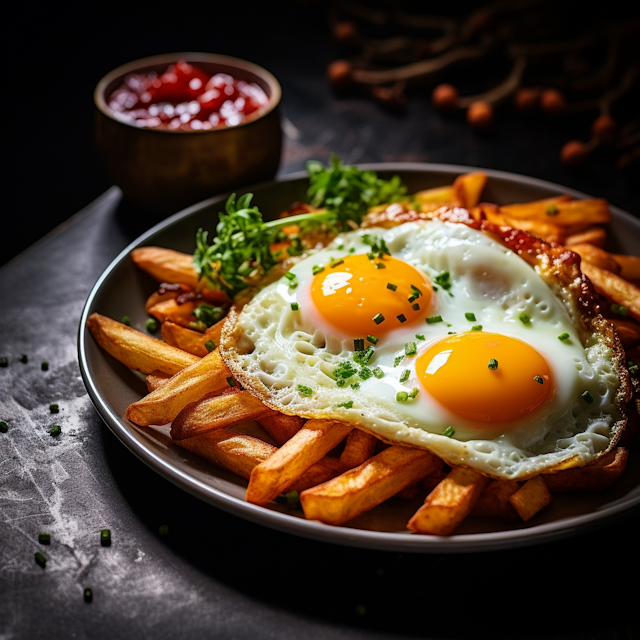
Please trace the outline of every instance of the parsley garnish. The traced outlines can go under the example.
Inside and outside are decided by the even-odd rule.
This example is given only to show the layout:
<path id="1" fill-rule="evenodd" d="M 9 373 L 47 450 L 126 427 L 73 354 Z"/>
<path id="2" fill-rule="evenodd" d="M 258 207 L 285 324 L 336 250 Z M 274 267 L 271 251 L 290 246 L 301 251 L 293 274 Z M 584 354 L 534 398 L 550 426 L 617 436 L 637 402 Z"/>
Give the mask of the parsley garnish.
<path id="1" fill-rule="evenodd" d="M 465 314 L 465 318 L 469 321 L 475 322 L 476 321 L 476 317 L 474 313 L 468 312 L 466 313 Z"/>
<path id="2" fill-rule="evenodd" d="M 310 396 L 313 394 L 313 390 L 309 387 L 301 384 L 297 384 L 297 389 L 300 395 L 305 396 Z"/>
<path id="3" fill-rule="evenodd" d="M 347 379 L 359 372 L 351 363 L 352 362 L 344 361 L 338 364 L 334 369 L 332 373 L 333 377 L 338 381 Z"/>
<path id="4" fill-rule="evenodd" d="M 202 323 L 205 329 L 215 324 L 225 315 L 225 311 L 220 307 L 208 305 L 203 303 L 198 306 L 194 311 L 194 315 L 198 321 Z"/>

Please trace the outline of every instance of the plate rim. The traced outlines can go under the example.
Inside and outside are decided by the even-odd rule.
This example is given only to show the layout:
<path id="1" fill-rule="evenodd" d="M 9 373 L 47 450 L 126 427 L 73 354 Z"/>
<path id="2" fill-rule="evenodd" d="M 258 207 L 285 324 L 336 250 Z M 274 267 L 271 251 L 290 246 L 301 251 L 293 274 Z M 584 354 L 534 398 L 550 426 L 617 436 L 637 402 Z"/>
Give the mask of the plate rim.
<path id="1" fill-rule="evenodd" d="M 109 264 L 92 287 L 84 304 L 78 328 L 77 345 L 80 370 L 85 387 L 96 410 L 103 421 L 120 442 L 143 462 L 163 477 L 192 495 L 227 512 L 258 524 L 287 533 L 325 542 L 355 547 L 389 551 L 429 553 L 464 553 L 530 546 L 572 536 L 605 526 L 630 515 L 640 504 L 640 496 L 600 507 L 599 511 L 541 524 L 503 531 L 468 534 L 455 534 L 445 537 L 374 531 L 345 527 L 334 527 L 254 505 L 209 485 L 177 468 L 149 449 L 128 430 L 101 395 L 90 374 L 86 346 L 88 335 L 86 322 L 93 303 L 105 281 L 133 248 L 140 246 L 150 237 L 203 209 L 224 200 L 231 192 L 211 197 L 183 209 L 156 224 L 128 244 Z M 457 173 L 483 171 L 487 176 L 546 189 L 559 191 L 581 198 L 594 197 L 577 190 L 552 182 L 515 173 L 469 166 L 435 163 L 422 163 L 387 162 L 383 163 L 355 163 L 359 169 L 377 171 L 411 171 Z M 235 190 L 245 192 L 307 177 L 306 171 L 299 171 Z M 640 220 L 623 210 L 610 204 L 610 210 L 640 230 Z"/>

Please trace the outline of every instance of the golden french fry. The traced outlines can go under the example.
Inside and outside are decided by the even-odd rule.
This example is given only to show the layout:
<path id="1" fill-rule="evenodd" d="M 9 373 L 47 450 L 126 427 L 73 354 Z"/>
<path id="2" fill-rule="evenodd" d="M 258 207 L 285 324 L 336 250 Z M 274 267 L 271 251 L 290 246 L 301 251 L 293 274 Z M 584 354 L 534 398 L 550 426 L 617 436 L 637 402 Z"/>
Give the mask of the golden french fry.
<path id="1" fill-rule="evenodd" d="M 158 290 L 153 292 L 147 299 L 145 303 L 145 310 L 149 313 L 150 309 L 157 304 L 163 302 L 177 298 L 179 294 L 187 292 L 192 290 L 185 285 L 180 285 L 181 289 L 178 291 L 166 291 L 162 293 Z"/>
<path id="2" fill-rule="evenodd" d="M 440 459 L 427 451 L 400 446 L 391 446 L 357 467 L 349 470 L 329 481 L 303 492 L 300 498 L 306 518 L 334 525 L 339 525 L 371 509 L 405 488 L 433 472 L 441 463 Z"/>
<path id="3" fill-rule="evenodd" d="M 575 244 L 590 244 L 599 247 L 604 247 L 607 235 L 604 228 L 595 226 L 591 226 L 584 230 L 572 233 L 567 235 L 564 240 L 564 245 L 570 248 Z"/>
<path id="4" fill-rule="evenodd" d="M 614 326 L 622 344 L 626 351 L 640 344 L 640 324 L 633 320 L 627 320 L 610 318 L 609 320 Z"/>
<path id="5" fill-rule="evenodd" d="M 146 382 L 147 388 L 149 393 L 164 385 L 168 381 L 171 376 L 156 370 L 146 376 Z"/>
<path id="6" fill-rule="evenodd" d="M 517 491 L 509 497 L 509 501 L 516 511 L 522 520 L 527 521 L 552 501 L 552 496 L 542 476 L 538 475 L 530 479 Z"/>
<path id="7" fill-rule="evenodd" d="M 374 455 L 376 450 L 377 440 L 374 436 L 358 429 L 355 429 L 348 434 L 344 449 L 340 457 L 341 462 L 345 464 L 346 468 L 351 468 L 356 467 L 363 463 Z"/>
<path id="8" fill-rule="evenodd" d="M 626 307 L 630 316 L 640 321 L 640 288 L 617 275 L 588 263 L 582 263 L 581 266 L 582 273 L 586 275 L 591 281 L 596 291 L 619 305 Z"/>
<path id="9" fill-rule="evenodd" d="M 614 256 L 602 248 L 586 243 L 578 243 L 570 246 L 571 250 L 580 255 L 582 261 L 596 266 L 616 274 L 620 274 L 621 268 Z"/>
<path id="10" fill-rule="evenodd" d="M 458 176 L 454 181 L 453 188 L 455 196 L 455 200 L 459 206 L 466 208 L 474 207 L 479 203 L 482 192 L 487 181 L 487 175 L 482 172 L 474 172 Z"/>
<path id="11" fill-rule="evenodd" d="M 611 254 L 620 267 L 619 275 L 625 279 L 632 282 L 637 285 L 640 285 L 640 257 L 618 254 Z"/>
<path id="12" fill-rule="evenodd" d="M 413 516 L 407 525 L 409 529 L 417 533 L 435 535 L 448 535 L 453 532 L 470 512 L 488 483 L 489 479 L 474 470 L 456 466 L 436 487 L 427 497 L 424 503 Z"/>
<path id="13" fill-rule="evenodd" d="M 305 422 L 305 419 L 294 415 L 291 416 L 276 412 L 264 415 L 257 420 L 271 438 L 280 445 L 288 441 L 298 432 Z"/>
<path id="14" fill-rule="evenodd" d="M 571 227 L 577 225 L 587 226 L 597 224 L 605 224 L 611 221 L 611 215 L 607 201 L 601 198 L 594 199 L 572 200 L 562 202 L 548 203 L 548 201 L 537 201 L 526 203 L 513 204 L 500 207 L 501 213 L 520 219 L 534 219 L 549 222 L 562 227 Z"/>
<path id="15" fill-rule="evenodd" d="M 168 299 L 155 304 L 146 311 L 162 323 L 169 321 L 188 328 L 190 323 L 196 321 L 194 314 L 195 309 L 199 306 L 199 302 L 196 300 L 187 301 L 182 304 L 178 304 L 175 299 Z"/>
<path id="16" fill-rule="evenodd" d="M 352 424 L 337 421 L 312 419 L 307 421 L 301 429 L 272 456 L 253 470 L 247 490 L 246 501 L 258 504 L 264 504 L 272 500 L 297 479 L 310 467 L 343 440 L 354 427 Z"/>
<path id="17" fill-rule="evenodd" d="M 566 229 L 557 225 L 550 221 L 543 220 L 513 217 L 503 213 L 494 207 L 486 206 L 484 202 L 481 207 L 485 217 L 488 221 L 501 226 L 507 226 L 525 231 L 542 239 L 548 242 L 555 242 L 562 243 L 566 236 Z"/>
<path id="18" fill-rule="evenodd" d="M 158 281 L 162 282 L 184 284 L 194 290 L 199 290 L 203 298 L 213 303 L 225 304 L 229 302 L 228 296 L 223 292 L 199 286 L 198 275 L 193 265 L 193 256 L 173 250 L 150 246 L 134 249 L 131 253 L 132 260 L 138 267 L 148 273 Z"/>
<path id="19" fill-rule="evenodd" d="M 210 327 L 207 328 L 204 333 L 205 338 L 205 342 L 211 340 L 213 341 L 216 347 L 220 344 L 220 340 L 222 329 L 227 318 L 223 318 Z"/>
<path id="20" fill-rule="evenodd" d="M 211 338 L 205 334 L 188 328 L 170 321 L 164 321 L 161 326 L 162 337 L 166 343 L 203 358 L 214 348 L 209 349 L 205 345 Z M 213 344 L 217 347 L 218 343 L 213 340 Z"/>
<path id="21" fill-rule="evenodd" d="M 292 491 L 296 491 L 301 492 L 325 482 L 343 473 L 346 469 L 343 463 L 337 458 L 328 456 L 324 456 L 291 484 L 283 490 L 283 494 Z"/>
<path id="22" fill-rule="evenodd" d="M 100 314 L 94 313 L 87 319 L 87 327 L 98 344 L 112 356 L 129 368 L 148 374 L 157 371 L 167 374 L 172 375 L 198 362 L 200 358 L 176 348 L 125 325 Z"/>
<path id="23" fill-rule="evenodd" d="M 184 407 L 208 394 L 229 387 L 228 379 L 233 377 L 217 350 L 216 350 L 176 374 L 165 384 L 139 401 L 132 404 L 127 408 L 126 417 L 135 424 L 143 426 L 156 425 L 163 425 L 173 421 Z"/>
<path id="24" fill-rule="evenodd" d="M 603 491 L 607 489 L 622 476 L 626 468 L 629 452 L 627 448 L 617 447 L 594 463 L 583 467 L 568 469 L 556 473 L 541 474 L 551 493 L 573 491 Z"/>
<path id="25" fill-rule="evenodd" d="M 514 494 L 518 490 L 520 485 L 516 481 L 502 480 L 494 480 L 489 483 L 481 494 L 469 515 L 482 517 L 485 516 L 497 516 L 506 519 L 516 519 L 517 513 L 509 501 L 510 496 Z"/>
<path id="26" fill-rule="evenodd" d="M 190 438 L 214 430 L 222 428 L 228 428 L 240 423 L 256 419 L 272 411 L 248 391 L 244 390 L 237 386 L 205 397 L 184 407 L 172 422 L 171 431 L 171 439 L 178 440 Z"/>
<path id="27" fill-rule="evenodd" d="M 457 203 L 455 191 L 452 185 L 423 190 L 414 195 L 414 199 L 418 204 L 419 211 L 423 213 L 428 213 L 436 210 L 443 206 L 453 206 Z"/>

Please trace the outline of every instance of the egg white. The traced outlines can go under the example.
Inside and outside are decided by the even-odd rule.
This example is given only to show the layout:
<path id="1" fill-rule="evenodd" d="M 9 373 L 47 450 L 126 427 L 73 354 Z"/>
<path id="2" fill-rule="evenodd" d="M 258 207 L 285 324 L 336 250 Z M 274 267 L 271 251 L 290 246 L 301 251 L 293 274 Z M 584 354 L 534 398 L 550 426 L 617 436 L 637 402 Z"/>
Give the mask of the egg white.
<path id="1" fill-rule="evenodd" d="M 427 448 L 450 464 L 468 466 L 495 477 L 518 479 L 564 465 L 583 465 L 608 448 L 612 437 L 612 427 L 619 417 L 613 401 L 620 382 L 611 350 L 595 337 L 583 347 L 567 310 L 541 277 L 521 258 L 486 235 L 464 225 L 434 220 L 405 224 L 389 229 L 369 229 L 340 234 L 328 247 L 299 262 L 290 271 L 296 275 L 296 288 L 285 277 L 261 290 L 240 312 L 235 328 L 222 338 L 222 354 L 235 375 L 268 405 L 286 414 L 350 421 L 388 441 Z M 310 293 L 313 267 L 353 254 L 366 254 L 371 248 L 362 242 L 364 233 L 383 237 L 392 256 L 407 262 L 427 274 L 432 283 L 440 272 L 449 271 L 451 287 L 448 291 L 436 286 L 428 315 L 441 315 L 444 322 L 401 324 L 377 343 L 370 368 L 381 367 L 385 377 L 355 378 L 360 388 L 338 387 L 331 371 L 342 361 L 353 362 L 353 340 L 327 323 L 314 305 Z M 535 348 L 550 364 L 555 382 L 555 393 L 540 410 L 515 424 L 497 425 L 492 432 L 449 411 L 428 394 L 418 381 L 414 363 L 418 355 L 451 332 L 463 333 L 479 323 L 484 331 L 518 338 Z M 418 353 L 393 366 L 408 342 L 416 342 Z M 419 388 L 418 397 L 407 402 L 397 402 L 395 393 Z M 589 405 L 580 397 L 587 390 L 595 401 Z M 456 429 L 452 438 L 442 435 L 448 425 Z M 518 318 L 523 311 L 532 319 L 528 326 Z M 409 379 L 401 384 L 399 375 L 408 368 Z M 312 389 L 311 397 L 301 392 L 299 385 Z M 571 339 L 559 342 L 558 334 L 568 333 Z M 476 322 L 466 320 L 467 312 L 475 313 Z"/>

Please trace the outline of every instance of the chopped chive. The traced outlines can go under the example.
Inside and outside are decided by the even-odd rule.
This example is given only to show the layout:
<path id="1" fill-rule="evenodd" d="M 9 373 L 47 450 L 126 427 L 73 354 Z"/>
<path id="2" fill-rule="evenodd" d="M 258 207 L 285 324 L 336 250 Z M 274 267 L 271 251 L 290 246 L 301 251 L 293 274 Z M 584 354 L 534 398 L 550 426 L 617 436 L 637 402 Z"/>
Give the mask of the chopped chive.
<path id="1" fill-rule="evenodd" d="M 100 542 L 102 546 L 110 546 L 111 544 L 111 531 L 108 529 L 104 529 L 100 531 Z"/>
<path id="2" fill-rule="evenodd" d="M 400 391 L 396 393 L 396 401 L 401 402 L 405 402 L 408 400 L 409 396 L 408 392 L 404 391 Z"/>
<path id="3" fill-rule="evenodd" d="M 295 279 L 296 281 L 296 274 L 295 274 L 291 272 L 288 272 L 284 274 L 285 278 L 291 282 L 293 282 Z"/>
<path id="4" fill-rule="evenodd" d="M 204 343 L 204 345 L 208 352 L 215 350 L 216 346 L 213 340 L 210 339 Z"/>
<path id="5" fill-rule="evenodd" d="M 312 271 L 312 275 L 314 275 L 314 276 L 322 272 L 325 268 L 324 266 L 314 265 L 313 264 Z"/>
<path id="6" fill-rule="evenodd" d="M 339 379 L 336 381 L 336 385 L 341 388 L 346 386 L 346 380 L 344 379 Z"/>
<path id="7" fill-rule="evenodd" d="M 88 587 L 86 588 L 85 588 L 83 593 L 84 601 L 88 603 L 92 602 L 92 589 Z"/>
<path id="8" fill-rule="evenodd" d="M 309 387 L 301 384 L 297 384 L 297 389 L 300 395 L 305 396 L 311 396 L 313 394 L 313 390 Z"/>
<path id="9" fill-rule="evenodd" d="M 498 363 L 497 359 L 493 358 L 492 358 L 489 360 L 488 367 L 490 370 L 497 370 L 498 368 Z"/>
<path id="10" fill-rule="evenodd" d="M 234 377 L 227 377 L 226 380 L 230 387 L 235 387 L 237 383 L 237 382 Z"/>
<path id="11" fill-rule="evenodd" d="M 367 340 L 371 343 L 375 345 L 380 340 L 376 337 L 371 335 L 367 335 Z"/>
<path id="12" fill-rule="evenodd" d="M 145 325 L 146 330 L 150 333 L 156 333 L 159 327 L 159 322 L 154 318 L 150 318 L 146 320 Z"/>
<path id="13" fill-rule="evenodd" d="M 466 312 L 468 313 L 465 313 L 465 318 L 469 321 L 475 322 L 476 321 L 476 317 L 474 313 L 470 312 Z"/>
<path id="14" fill-rule="evenodd" d="M 54 425 L 49 428 L 49 434 L 53 437 L 59 436 L 61 433 L 61 427 L 58 425 Z"/>
<path id="15" fill-rule="evenodd" d="M 415 334 L 415 337 L 419 340 L 425 341 L 424 340 L 426 339 L 424 335 L 422 334 Z"/>
<path id="16" fill-rule="evenodd" d="M 338 408 L 342 408 L 351 409 L 353 406 L 353 401 L 351 400 L 338 404 L 337 406 Z"/>
<path id="17" fill-rule="evenodd" d="M 385 264 L 381 262 L 377 262 L 376 264 L 375 262 L 375 268 L 378 269 L 386 269 L 386 265 Z"/>
<path id="18" fill-rule="evenodd" d="M 534 376 L 533 380 L 540 384 L 544 384 L 544 379 L 540 376 Z"/>
<path id="19" fill-rule="evenodd" d="M 626 306 L 620 305 L 618 311 L 619 314 L 623 316 L 627 316 L 628 314 L 628 309 Z"/>
<path id="20" fill-rule="evenodd" d="M 397 319 L 402 323 L 406 322 L 406 318 L 404 314 L 401 314 L 397 316 Z"/>
<path id="21" fill-rule="evenodd" d="M 368 346 L 365 350 L 361 351 L 354 352 L 353 360 L 357 363 L 363 365 L 367 365 L 371 360 L 375 352 L 372 346 Z"/>
<path id="22" fill-rule="evenodd" d="M 409 399 L 413 399 L 418 396 L 419 390 L 418 388 L 417 388 L 413 388 L 411 392 L 409 392 Z"/>
<path id="23" fill-rule="evenodd" d="M 408 356 L 415 355 L 417 351 L 417 347 L 415 342 L 407 342 L 405 345 L 405 355 Z"/>
<path id="24" fill-rule="evenodd" d="M 521 312 L 518 317 L 521 322 L 526 326 L 530 326 L 531 324 L 531 318 L 525 312 Z"/>
<path id="25" fill-rule="evenodd" d="M 372 252 L 367 253 L 368 260 L 374 260 L 376 256 L 376 254 Z"/>
<path id="26" fill-rule="evenodd" d="M 50 544 L 51 537 L 50 534 L 46 533 L 41 533 L 38 535 L 38 539 L 39 543 L 44 544 Z"/>
<path id="27" fill-rule="evenodd" d="M 404 359 L 404 355 L 399 355 L 401 356 L 397 356 L 394 361 L 394 367 L 397 367 Z"/>
<path id="28" fill-rule="evenodd" d="M 130 316 L 124 315 L 121 320 L 122 324 L 129 326 L 131 325 L 131 321 L 129 317 Z"/>
<path id="29" fill-rule="evenodd" d="M 437 316 L 433 316 L 426 318 L 426 323 L 429 324 L 434 324 L 440 322 L 442 322 L 442 317 L 439 315 L 435 315 Z"/>
<path id="30" fill-rule="evenodd" d="M 337 249 L 340 250 L 344 250 L 344 244 L 342 244 L 338 246 Z"/>
<path id="31" fill-rule="evenodd" d="M 363 367 L 358 373 L 359 377 L 363 380 L 367 380 L 368 379 L 374 375 L 372 371 L 372 370 L 367 367 Z"/>
<path id="32" fill-rule="evenodd" d="M 28 361 L 28 357 L 26 354 L 22 354 L 20 358 L 19 357 L 19 361 L 26 364 Z"/>
<path id="33" fill-rule="evenodd" d="M 386 288 L 390 290 L 395 291 L 397 290 L 397 285 L 391 283 L 387 283 Z"/>
<path id="34" fill-rule="evenodd" d="M 399 382 L 403 383 L 407 381 L 408 380 L 410 375 L 410 371 L 409 369 L 405 369 L 402 373 L 399 379 Z"/>
<path id="35" fill-rule="evenodd" d="M 566 341 L 570 339 L 570 337 L 569 333 L 566 333 L 566 332 L 559 335 L 558 338 L 561 341 Z"/>
<path id="36" fill-rule="evenodd" d="M 274 499 L 277 504 L 285 505 L 288 504 L 288 500 L 284 494 L 280 494 Z"/>
<path id="37" fill-rule="evenodd" d="M 412 305 L 412 309 L 415 310 L 419 310 L 420 308 L 419 304 L 417 303 L 416 303 Z"/>
<path id="38" fill-rule="evenodd" d="M 471 327 L 472 332 L 473 331 L 482 331 L 482 325 L 475 325 Z M 454 332 L 450 332 L 451 334 L 456 333 Z"/>
<path id="39" fill-rule="evenodd" d="M 413 295 L 409 297 L 408 300 L 409 303 L 413 303 L 419 296 L 415 295 Z"/>
<path id="40" fill-rule="evenodd" d="M 352 389 L 357 390 L 359 390 L 360 386 L 360 384 L 359 382 L 355 382 L 350 385 Z"/>
<path id="41" fill-rule="evenodd" d="M 360 338 L 356 338 L 358 339 L 354 339 L 354 351 L 363 351 L 365 347 L 364 343 L 364 339 Z"/>
<path id="42" fill-rule="evenodd" d="M 545 210 L 547 216 L 554 216 L 558 214 L 559 213 L 559 209 L 558 208 L 555 204 L 552 203 L 548 205 L 547 206 Z"/>
<path id="43" fill-rule="evenodd" d="M 588 404 L 593 404 L 594 400 L 593 396 L 591 395 L 589 391 L 584 391 L 581 395 L 582 399 Z"/>
<path id="44" fill-rule="evenodd" d="M 298 311 L 299 309 L 299 305 L 297 302 L 293 302 L 292 304 L 291 302 L 291 310 L 294 311 Z"/>
<path id="45" fill-rule="evenodd" d="M 432 290 L 435 292 L 439 291 L 438 290 L 438 287 L 436 286 L 432 286 Z"/>
<path id="46" fill-rule="evenodd" d="M 450 274 L 447 270 L 439 274 L 435 279 L 436 284 L 441 286 L 445 290 L 449 290 L 453 284 L 450 282 Z"/>
<path id="47" fill-rule="evenodd" d="M 452 426 L 449 426 L 444 430 L 442 435 L 447 437 L 451 437 L 454 435 L 455 431 Z"/>
<path id="48" fill-rule="evenodd" d="M 355 251 L 355 247 L 351 247 L 349 250 L 349 253 L 354 253 Z"/>
<path id="49" fill-rule="evenodd" d="M 41 364 L 41 369 L 42 371 L 46 371 L 49 369 L 49 365 L 48 362 L 44 361 Z"/>
<path id="50" fill-rule="evenodd" d="M 613 303 L 610 305 L 610 309 L 612 313 L 618 313 L 619 311 L 620 305 L 616 304 L 617 303 Z"/>
<path id="51" fill-rule="evenodd" d="M 59 413 L 59 405 L 57 404 L 51 404 L 49 405 L 50 413 L 55 414 Z"/>
<path id="52" fill-rule="evenodd" d="M 0 367 L 8 367 L 8 358 L 6 357 L 0 357 Z"/>
<path id="53" fill-rule="evenodd" d="M 412 294 L 417 296 L 418 297 L 422 295 L 422 291 L 417 287 L 415 285 L 411 284 L 410 287 L 411 285 Z"/>
<path id="54" fill-rule="evenodd" d="M 162 536 L 167 536 L 169 533 L 169 529 L 168 525 L 164 524 L 159 526 L 159 534 Z"/>
<path id="55" fill-rule="evenodd" d="M 376 378 L 381 379 L 383 376 L 384 378 L 384 373 L 380 367 L 375 367 L 377 368 L 373 369 L 373 373 Z"/>
<path id="56" fill-rule="evenodd" d="M 630 374 L 634 376 L 638 374 L 640 367 L 632 361 L 628 361 L 628 370 Z"/>
<path id="57" fill-rule="evenodd" d="M 37 552 L 33 555 L 35 555 L 35 560 L 37 564 L 43 568 L 45 567 L 46 563 L 46 559 L 44 555 L 40 552 Z"/>
<path id="58" fill-rule="evenodd" d="M 373 317 L 373 321 L 378 325 L 382 323 L 385 319 L 383 315 L 380 312 Z"/>
<path id="59" fill-rule="evenodd" d="M 4 421 L 0 421 L 0 432 L 3 433 L 7 433 L 8 431 L 8 424 Z"/>
<path id="60" fill-rule="evenodd" d="M 344 260 L 342 259 L 340 259 L 330 264 L 330 268 L 336 268 L 336 267 L 341 265 L 344 264 Z"/>

